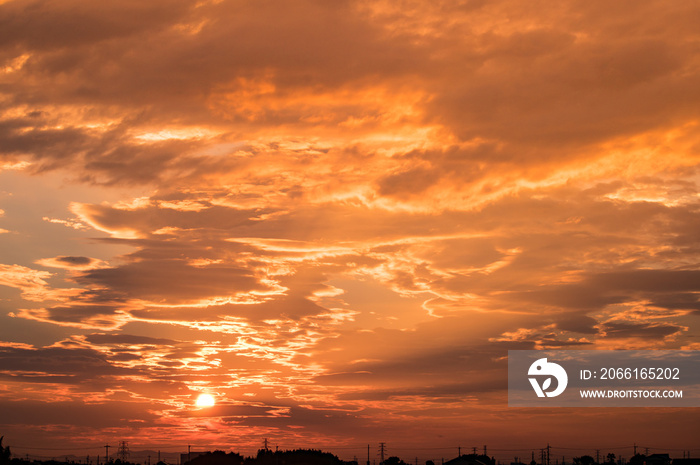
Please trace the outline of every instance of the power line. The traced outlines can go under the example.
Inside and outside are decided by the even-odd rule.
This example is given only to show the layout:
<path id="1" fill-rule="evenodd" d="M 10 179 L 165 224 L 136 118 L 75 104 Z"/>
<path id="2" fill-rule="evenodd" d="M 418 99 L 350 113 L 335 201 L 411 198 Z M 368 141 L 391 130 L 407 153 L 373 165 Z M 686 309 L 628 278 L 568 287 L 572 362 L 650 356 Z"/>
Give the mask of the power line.
<path id="1" fill-rule="evenodd" d="M 33 450 L 65 451 L 84 450 L 97 450 L 102 449 L 103 446 L 90 447 L 86 447 L 80 448 L 81 447 L 63 448 L 49 448 L 29 447 L 18 445 L 12 445 L 12 449 Z"/>
<path id="2" fill-rule="evenodd" d="M 393 450 L 401 451 L 418 450 L 452 450 L 455 448 L 453 447 L 443 447 L 423 448 L 407 448 L 395 447 L 397 448 L 392 447 Z"/>

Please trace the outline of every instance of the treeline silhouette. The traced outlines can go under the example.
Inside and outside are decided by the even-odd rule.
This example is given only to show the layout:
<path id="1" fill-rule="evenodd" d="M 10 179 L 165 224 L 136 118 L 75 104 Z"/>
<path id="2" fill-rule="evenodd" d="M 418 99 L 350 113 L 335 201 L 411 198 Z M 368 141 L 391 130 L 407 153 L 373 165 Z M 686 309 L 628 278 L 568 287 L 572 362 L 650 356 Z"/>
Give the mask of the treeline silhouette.
<path id="1" fill-rule="evenodd" d="M 340 459 L 332 453 L 314 449 L 276 450 L 260 449 L 254 457 L 245 457 L 239 453 L 216 450 L 212 452 L 197 453 L 190 460 L 186 460 L 187 454 L 182 454 L 181 465 L 365 465 L 364 461 L 345 461 Z M 688 458 L 678 459 L 671 459 L 668 454 L 654 454 L 648 455 L 636 454 L 627 461 L 623 461 L 610 452 L 598 462 L 594 457 L 587 455 L 572 458 L 571 465 L 700 465 L 700 460 Z M 9 446 L 3 446 L 4 435 L 0 439 L 0 465 L 76 465 L 75 461 L 43 460 L 35 460 L 27 458 L 13 457 Z M 492 457 L 475 453 L 462 455 L 447 461 L 443 461 L 442 465 L 496 465 L 497 461 Z M 139 465 L 141 464 L 117 459 L 110 459 L 109 461 L 98 463 L 90 461 L 93 465 Z M 377 465 L 409 465 L 397 456 L 392 456 Z M 510 465 L 552 465 L 547 462 L 541 463 L 536 462 L 533 454 L 533 460 L 526 464 L 517 460 Z M 431 460 L 427 460 L 424 465 L 437 465 Z M 169 465 L 163 461 L 159 461 L 154 465 Z"/>
<path id="2" fill-rule="evenodd" d="M 313 449 L 300 449 L 279 451 L 275 451 L 260 449 L 255 457 L 249 457 L 245 458 L 240 454 L 232 452 L 227 453 L 219 450 L 212 452 L 208 452 L 182 464 L 184 465 L 359 465 L 354 461 L 343 461 L 331 453 Z"/>
<path id="3" fill-rule="evenodd" d="M 343 461 L 331 453 L 313 449 L 302 449 L 278 451 L 262 450 L 258 451 L 256 457 L 246 457 L 234 452 L 226 452 L 219 450 L 200 454 L 188 461 L 183 461 L 182 465 L 359 465 L 354 461 Z M 51 460 L 32 460 L 18 457 L 12 458 L 10 448 L 2 446 L 2 437 L 0 437 L 0 465 L 55 465 L 76 464 L 74 462 Z M 111 459 L 99 465 L 141 465 L 133 462 Z M 406 465 L 395 457 L 396 462 L 390 463 L 388 459 L 385 465 Z M 169 465 L 161 460 L 154 465 Z"/>

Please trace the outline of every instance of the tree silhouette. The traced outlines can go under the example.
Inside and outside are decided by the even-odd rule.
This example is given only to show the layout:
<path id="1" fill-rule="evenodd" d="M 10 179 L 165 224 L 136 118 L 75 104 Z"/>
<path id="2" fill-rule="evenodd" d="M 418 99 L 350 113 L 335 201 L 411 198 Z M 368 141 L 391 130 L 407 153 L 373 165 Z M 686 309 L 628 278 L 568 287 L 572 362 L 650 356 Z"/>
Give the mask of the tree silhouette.
<path id="1" fill-rule="evenodd" d="M 11 452 L 9 446 L 8 447 L 4 447 L 2 446 L 2 442 L 4 438 L 4 436 L 0 436 L 0 464 L 6 464 L 10 462 Z"/>
<path id="2" fill-rule="evenodd" d="M 406 465 L 404 461 L 402 461 L 399 457 L 395 456 L 392 456 L 388 458 L 382 463 L 385 465 Z"/>
<path id="3" fill-rule="evenodd" d="M 607 462 L 611 464 L 613 464 L 615 463 L 615 459 L 616 457 L 614 453 L 608 453 L 607 456 Z"/>
<path id="4" fill-rule="evenodd" d="M 575 464 L 579 465 L 591 465 L 595 464 L 595 460 L 592 456 L 586 455 L 580 457 L 576 457 L 573 459 Z"/>
<path id="5" fill-rule="evenodd" d="M 241 465 L 243 462 L 243 457 L 239 454 L 231 452 L 227 454 L 225 451 L 217 450 L 197 457 L 188 462 L 192 465 Z"/>

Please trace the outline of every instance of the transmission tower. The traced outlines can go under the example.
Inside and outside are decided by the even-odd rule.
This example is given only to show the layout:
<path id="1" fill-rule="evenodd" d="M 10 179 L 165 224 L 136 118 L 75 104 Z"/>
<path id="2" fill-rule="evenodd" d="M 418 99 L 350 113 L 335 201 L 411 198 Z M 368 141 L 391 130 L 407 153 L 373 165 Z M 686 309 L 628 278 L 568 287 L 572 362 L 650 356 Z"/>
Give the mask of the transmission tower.
<path id="1" fill-rule="evenodd" d="M 128 443 L 125 441 L 120 441 L 119 444 L 117 455 L 120 460 L 124 463 L 128 461 L 129 456 L 129 452 Z"/>
<path id="2" fill-rule="evenodd" d="M 380 444 L 380 464 L 383 464 L 385 460 L 386 443 L 382 442 Z"/>

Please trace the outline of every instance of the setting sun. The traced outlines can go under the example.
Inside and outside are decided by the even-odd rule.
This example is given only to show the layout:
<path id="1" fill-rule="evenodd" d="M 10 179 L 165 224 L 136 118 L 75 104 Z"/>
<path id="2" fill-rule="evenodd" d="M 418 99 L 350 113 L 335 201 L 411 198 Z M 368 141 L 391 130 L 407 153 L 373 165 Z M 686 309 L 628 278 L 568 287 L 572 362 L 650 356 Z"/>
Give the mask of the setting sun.
<path id="1" fill-rule="evenodd" d="M 215 399 L 212 395 L 208 394 L 203 394 L 199 395 L 196 401 L 196 406 L 199 407 L 210 407 L 215 405 Z"/>

